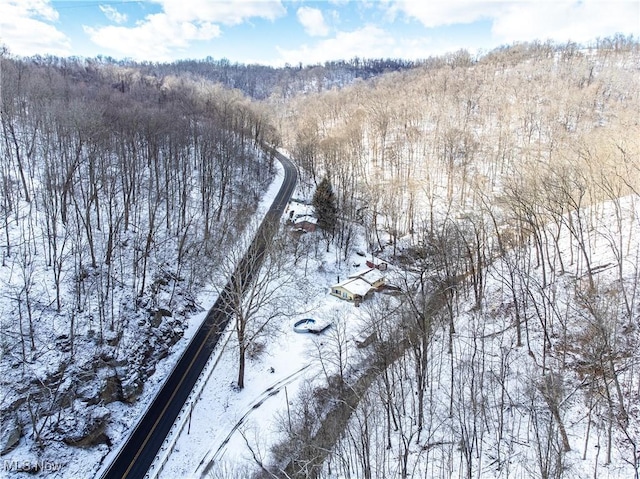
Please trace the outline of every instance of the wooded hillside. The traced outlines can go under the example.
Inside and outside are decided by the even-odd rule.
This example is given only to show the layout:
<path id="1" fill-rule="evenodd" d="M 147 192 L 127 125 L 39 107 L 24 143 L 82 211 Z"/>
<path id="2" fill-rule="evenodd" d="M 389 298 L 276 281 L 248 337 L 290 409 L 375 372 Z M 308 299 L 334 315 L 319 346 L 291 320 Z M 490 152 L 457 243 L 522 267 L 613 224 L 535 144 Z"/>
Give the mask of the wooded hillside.
<path id="1" fill-rule="evenodd" d="M 327 357 L 343 359 L 330 387 L 303 394 L 295 426 L 283 424 L 287 439 L 273 450 L 273 472 L 283 477 L 597 477 L 640 477 L 639 295 L 640 169 L 640 54 L 637 43 L 619 40 L 599 49 L 535 43 L 499 49 L 475 61 L 465 54 L 454 55 L 448 64 L 391 74 L 339 90 L 299 98 L 282 113 L 286 126 L 284 139 L 313 186 L 327 175 L 336 190 L 341 218 L 334 243 L 345 259 L 350 256 L 354 231 L 365 233 L 370 249 L 404 269 L 402 301 L 378 301 L 365 309 L 374 340 L 364 359 L 344 360 L 356 356 L 346 340 L 332 342 Z"/>
<path id="2" fill-rule="evenodd" d="M 2 120 L 0 217 L 2 224 L 0 327 L 2 383 L 3 450 L 13 447 L 23 436 L 38 457 L 55 457 L 59 442 L 83 447 L 112 442 L 104 430 L 111 421 L 109 403 L 136 401 L 159 361 L 182 336 L 184 321 L 200 308 L 195 298 L 204 284 L 211 284 L 227 248 L 241 235 L 274 173 L 273 160 L 261 147 L 276 144 L 279 138 L 264 109 L 246 99 L 240 92 L 206 82 L 174 76 L 156 77 L 142 75 L 138 69 L 86 61 L 2 58 Z"/>
<path id="3" fill-rule="evenodd" d="M 0 453 L 20 445 L 37 459 L 74 456 L 80 445 L 96 460 L 92 471 L 135 422 L 130 408 L 154 379 L 156 367 L 182 337 L 187 320 L 201 308 L 196 295 L 235 267 L 225 259 L 242 256 L 239 241 L 276 169 L 269 145 L 286 149 L 302 174 L 298 194 L 310 201 L 316 191 L 318 233 L 280 236 L 276 277 L 264 274 L 264 289 L 317 263 L 318 275 L 324 274 L 321 241 L 340 271 L 353 254 L 381 256 L 397 269 L 394 297 L 362 306 L 374 333 L 362 351 L 367 360 L 351 364 L 341 349 L 349 342 L 341 329 L 317 354 L 339 358 L 339 375 L 324 374 L 331 387 L 302 394 L 301 418 L 284 426 L 284 444 L 273 448 L 271 473 L 291 477 L 567 477 L 598 476 L 611 469 L 613 477 L 640 477 L 640 296 L 637 284 L 640 277 L 640 44 L 618 35 L 588 48 L 574 44 L 530 43 L 501 48 L 475 58 L 463 51 L 419 62 L 358 60 L 286 69 L 186 61 L 168 65 L 138 64 L 100 59 L 0 58 L 2 79 L 0 190 L 0 414 L 4 417 Z M 328 416 L 345 424 L 329 438 L 314 436 Z M 332 405 L 346 406 L 344 416 L 330 415 Z"/>

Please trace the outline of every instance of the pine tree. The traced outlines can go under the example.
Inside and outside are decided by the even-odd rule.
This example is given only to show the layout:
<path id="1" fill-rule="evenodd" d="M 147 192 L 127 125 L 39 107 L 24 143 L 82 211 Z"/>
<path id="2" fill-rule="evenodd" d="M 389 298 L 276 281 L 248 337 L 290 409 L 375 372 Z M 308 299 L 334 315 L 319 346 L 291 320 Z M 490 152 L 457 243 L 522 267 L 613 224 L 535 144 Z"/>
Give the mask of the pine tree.
<path id="1" fill-rule="evenodd" d="M 321 180 L 317 187 L 313 197 L 312 202 L 318 220 L 317 225 L 327 233 L 333 234 L 337 221 L 337 211 L 338 211 L 336 199 L 330 180 L 326 177 Z"/>

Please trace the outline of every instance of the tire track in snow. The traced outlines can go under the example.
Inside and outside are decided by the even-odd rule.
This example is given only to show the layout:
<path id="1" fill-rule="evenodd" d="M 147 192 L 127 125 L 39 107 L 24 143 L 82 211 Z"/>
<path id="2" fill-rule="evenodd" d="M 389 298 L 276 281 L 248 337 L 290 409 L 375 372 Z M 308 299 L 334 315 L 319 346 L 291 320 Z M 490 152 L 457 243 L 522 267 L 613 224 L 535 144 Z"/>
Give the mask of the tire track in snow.
<path id="1" fill-rule="evenodd" d="M 195 472 L 201 478 L 206 476 L 216 462 L 222 458 L 226 451 L 226 447 L 234 433 L 240 428 L 247 418 L 269 398 L 279 393 L 284 387 L 292 382 L 308 368 L 311 366 L 308 364 L 286 377 L 276 382 L 266 389 L 251 403 L 237 423 L 233 427 L 217 449 L 211 455 L 211 450 L 206 454 L 200 462 Z M 206 462 L 206 465 L 199 474 L 198 472 Z"/>

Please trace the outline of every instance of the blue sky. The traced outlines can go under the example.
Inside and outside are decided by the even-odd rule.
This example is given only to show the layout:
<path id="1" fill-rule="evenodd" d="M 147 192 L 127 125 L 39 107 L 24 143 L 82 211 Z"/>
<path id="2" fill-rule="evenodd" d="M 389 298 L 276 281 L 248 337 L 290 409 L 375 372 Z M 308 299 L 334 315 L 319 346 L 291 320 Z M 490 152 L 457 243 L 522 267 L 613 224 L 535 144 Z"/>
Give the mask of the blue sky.
<path id="1" fill-rule="evenodd" d="M 165 61 L 187 58 L 226 58 L 233 62 L 265 64 L 279 66 L 286 64 L 314 64 L 329 60 L 385 57 L 419 59 L 464 48 L 473 53 L 520 41 L 541 40 L 588 42 L 617 33 L 640 35 L 640 0 L 386 0 L 336 0 L 314 1 L 292 0 L 148 0 L 144 1 L 40 0 L 0 0 L 0 41 L 15 55 L 47 54 L 92 57 L 99 55 L 140 60 Z"/>

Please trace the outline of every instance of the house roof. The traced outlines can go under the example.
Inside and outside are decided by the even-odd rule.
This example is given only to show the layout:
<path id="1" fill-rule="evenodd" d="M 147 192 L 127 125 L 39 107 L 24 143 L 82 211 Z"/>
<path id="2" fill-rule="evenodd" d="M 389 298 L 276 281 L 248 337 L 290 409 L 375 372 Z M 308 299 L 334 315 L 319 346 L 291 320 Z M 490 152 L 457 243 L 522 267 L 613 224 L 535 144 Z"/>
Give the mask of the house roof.
<path id="1" fill-rule="evenodd" d="M 371 285 L 380 280 L 384 278 L 384 276 L 378 269 L 371 268 L 362 270 L 353 274 L 348 277 L 351 278 L 358 278 L 362 279 Z"/>
<path id="2" fill-rule="evenodd" d="M 364 296 L 371 290 L 371 285 L 363 279 L 359 278 L 351 278 L 332 286 L 332 290 L 334 288 L 340 287 L 349 292 L 355 295 Z"/>
<path id="3" fill-rule="evenodd" d="M 379 258 L 375 257 L 371 257 L 371 258 L 366 261 L 368 261 L 372 264 L 376 266 L 383 264 L 387 264 L 387 262 Z"/>
<path id="4" fill-rule="evenodd" d="M 317 224 L 317 218 L 314 217 L 310 215 L 297 215 L 295 220 L 295 224 L 297 224 L 305 222 L 312 224 Z"/>
<path id="5" fill-rule="evenodd" d="M 315 212 L 314 206 L 301 203 L 295 203 L 291 202 L 290 205 L 290 210 L 294 210 L 294 218 L 299 218 L 303 216 L 313 216 Z"/>

